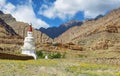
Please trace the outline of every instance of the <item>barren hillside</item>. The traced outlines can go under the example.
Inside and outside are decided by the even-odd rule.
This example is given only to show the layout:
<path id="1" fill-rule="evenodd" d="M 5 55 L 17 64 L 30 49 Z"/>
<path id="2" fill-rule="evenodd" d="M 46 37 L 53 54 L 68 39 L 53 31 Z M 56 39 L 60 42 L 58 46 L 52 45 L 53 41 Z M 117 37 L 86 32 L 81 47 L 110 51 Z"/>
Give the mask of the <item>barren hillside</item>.
<path id="1" fill-rule="evenodd" d="M 5 14 L 2 12 L 0 12 L 0 50 L 1 52 L 12 53 L 13 55 L 13 53 L 17 54 L 15 53 L 20 53 L 21 49 L 21 46 L 23 46 L 23 42 L 25 36 L 26 38 L 28 28 L 29 26 L 29 24 L 23 22 L 19 22 L 14 19 L 16 18 L 14 18 L 9 14 Z M 33 29 L 33 34 L 35 38 L 36 44 L 37 47 L 40 47 L 39 43 L 40 44 L 50 42 L 52 42 L 52 39 L 48 37 L 48 36 L 43 33 L 40 32 L 40 31 Z M 37 50 L 39 49 L 35 49 Z"/>
<path id="2" fill-rule="evenodd" d="M 70 28 L 75 27 L 73 26 L 81 25 L 83 23 L 81 21 L 77 20 L 71 20 L 67 22 L 63 24 L 62 24 L 58 27 L 50 27 L 46 29 L 47 28 L 40 28 L 39 30 L 47 35 L 53 39 L 57 37 L 66 31 Z"/>
<path id="3" fill-rule="evenodd" d="M 16 19 L 9 14 L 6 14 L 2 13 L 2 12 L 1 10 L 0 17 L 2 19 L 14 29 L 17 34 L 19 34 L 23 39 L 26 35 L 26 34 L 29 24 L 22 22 L 16 21 Z M 33 31 L 35 39 L 37 40 L 35 41 L 41 43 L 52 42 L 52 39 L 50 38 L 45 34 L 41 32 L 34 29 Z"/>
<path id="4" fill-rule="evenodd" d="M 107 15 L 96 20 L 90 20 L 86 21 L 80 26 L 76 26 L 72 28 L 71 28 L 67 31 L 57 38 L 55 40 L 56 42 L 65 43 L 74 42 L 72 43 L 78 44 L 85 47 L 85 48 L 94 49 L 108 49 L 110 47 L 114 47 L 114 48 L 118 46 L 119 46 L 120 40 L 120 8 L 118 9 L 116 9 L 112 11 L 108 14 Z"/>
<path id="5" fill-rule="evenodd" d="M 5 52 L 9 53 L 13 52 L 11 53 L 16 52 L 14 53 L 18 52 L 19 48 L 22 43 L 21 40 L 22 42 L 22 38 L 11 28 L 13 27 L 11 27 L 7 24 L 1 19 L 0 20 L 0 52 Z M 18 45 L 19 45 L 19 46 L 18 47 Z"/>

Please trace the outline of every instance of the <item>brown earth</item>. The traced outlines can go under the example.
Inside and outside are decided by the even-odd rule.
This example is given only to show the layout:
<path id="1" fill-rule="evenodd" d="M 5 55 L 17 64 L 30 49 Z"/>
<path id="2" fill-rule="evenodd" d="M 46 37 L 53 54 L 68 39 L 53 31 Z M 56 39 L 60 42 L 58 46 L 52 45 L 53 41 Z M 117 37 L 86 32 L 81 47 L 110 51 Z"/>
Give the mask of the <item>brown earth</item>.
<path id="1" fill-rule="evenodd" d="M 84 56 L 91 57 L 110 57 L 110 58 L 118 56 L 120 52 L 120 15 L 120 7 L 119 9 L 115 9 L 105 16 L 96 20 L 90 20 L 86 21 L 80 26 L 76 26 L 71 28 L 57 38 L 53 40 L 46 35 L 37 30 L 33 30 L 34 36 L 36 40 L 36 50 L 41 50 L 55 52 L 53 51 L 61 52 L 65 52 L 69 50 L 70 50 L 71 53 L 69 54 L 73 54 L 73 52 L 80 51 L 76 53 L 79 54 L 81 53 L 86 55 Z M 4 29 L 0 27 L 1 32 L 0 33 L 0 43 L 3 43 L 1 44 L 0 45 L 0 50 L 8 53 L 20 53 L 21 49 L 21 47 L 23 44 L 23 39 L 26 35 L 28 26 L 29 26 L 27 23 L 19 22 L 13 19 L 12 21 L 9 21 L 9 17 L 12 17 L 10 16 L 8 17 L 7 21 L 5 20 L 7 24 L 8 24 L 13 28 L 14 32 L 18 35 L 20 35 L 19 37 L 17 36 L 8 36 L 8 32 Z M 95 55 L 93 56 L 93 50 L 100 50 L 98 51 L 94 51 Z M 115 55 L 112 55 L 113 54 Z M 111 56 L 108 56 L 109 55 Z"/>
<path id="2" fill-rule="evenodd" d="M 27 35 L 27 31 L 29 26 L 29 24 L 27 23 L 16 21 L 14 17 L 13 17 L 9 14 L 0 14 L 0 17 L 3 21 L 4 19 L 4 22 L 11 26 L 17 34 L 18 34 L 23 38 Z M 54 41 L 45 34 L 39 31 L 34 29 L 33 32 L 34 36 L 36 40 L 36 43 L 42 43 L 50 42 Z"/>
<path id="3" fill-rule="evenodd" d="M 0 52 L 8 53 L 13 54 L 19 54 L 21 52 L 21 48 L 23 45 L 24 38 L 26 37 L 29 25 L 29 24 L 22 22 L 16 21 L 16 19 L 9 14 L 0 13 Z M 41 32 L 34 29 L 33 30 L 33 34 L 35 38 L 35 42 L 37 47 L 40 47 L 39 43 L 40 44 L 50 42 L 52 42 L 52 39 L 48 37 L 48 36 L 43 33 L 41 33 Z M 38 50 L 37 48 L 36 50 Z"/>
<path id="4" fill-rule="evenodd" d="M 4 59 L 15 60 L 24 60 L 35 59 L 31 56 L 23 55 L 20 55 L 16 54 L 18 55 L 13 54 L 1 53 L 0 54 L 0 59 Z"/>
<path id="5" fill-rule="evenodd" d="M 19 49 L 21 44 L 22 44 L 22 39 L 23 41 L 22 37 L 17 34 L 12 28 L 12 27 L 7 24 L 1 19 L 0 20 L 0 51 L 2 52 L 13 53 L 17 53 Z"/>
<path id="6" fill-rule="evenodd" d="M 78 45 L 83 46 L 85 48 L 87 49 L 85 50 L 95 50 L 104 49 L 102 50 L 106 49 L 113 48 L 118 44 L 120 43 L 120 8 L 119 8 L 117 9 L 116 9 L 112 11 L 108 14 L 107 15 L 96 20 L 90 20 L 86 21 L 80 26 L 76 26 L 72 28 L 71 28 L 64 33 L 54 40 L 55 42 L 62 43 L 67 43 L 71 42 Z"/>

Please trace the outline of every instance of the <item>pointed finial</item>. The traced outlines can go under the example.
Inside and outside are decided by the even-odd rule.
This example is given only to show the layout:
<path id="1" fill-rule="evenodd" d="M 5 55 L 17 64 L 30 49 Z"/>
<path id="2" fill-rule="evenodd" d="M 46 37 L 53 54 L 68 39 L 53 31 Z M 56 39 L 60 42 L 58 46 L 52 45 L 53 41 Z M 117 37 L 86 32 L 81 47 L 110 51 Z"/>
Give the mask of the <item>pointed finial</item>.
<path id="1" fill-rule="evenodd" d="M 31 32 L 32 32 L 32 24 L 30 24 L 28 31 Z"/>

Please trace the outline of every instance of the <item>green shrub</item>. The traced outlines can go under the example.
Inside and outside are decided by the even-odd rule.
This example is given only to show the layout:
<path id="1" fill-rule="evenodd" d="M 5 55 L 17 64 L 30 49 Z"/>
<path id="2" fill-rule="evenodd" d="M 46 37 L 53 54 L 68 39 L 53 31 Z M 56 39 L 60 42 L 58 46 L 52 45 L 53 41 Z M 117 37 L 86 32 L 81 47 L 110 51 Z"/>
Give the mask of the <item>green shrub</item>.
<path id="1" fill-rule="evenodd" d="M 42 51 L 37 51 L 36 53 L 38 58 L 44 58 L 45 57 Z"/>
<path id="2" fill-rule="evenodd" d="M 45 58 L 45 56 L 48 56 L 49 59 L 60 58 L 65 58 L 66 53 L 60 54 L 62 53 L 57 52 L 53 52 L 49 53 L 51 52 L 47 53 L 49 52 L 37 51 L 36 53 L 38 58 Z"/>
<path id="3" fill-rule="evenodd" d="M 51 53 L 53 54 L 49 54 L 48 56 L 50 59 L 57 58 L 61 58 L 63 56 L 59 53 Z"/>

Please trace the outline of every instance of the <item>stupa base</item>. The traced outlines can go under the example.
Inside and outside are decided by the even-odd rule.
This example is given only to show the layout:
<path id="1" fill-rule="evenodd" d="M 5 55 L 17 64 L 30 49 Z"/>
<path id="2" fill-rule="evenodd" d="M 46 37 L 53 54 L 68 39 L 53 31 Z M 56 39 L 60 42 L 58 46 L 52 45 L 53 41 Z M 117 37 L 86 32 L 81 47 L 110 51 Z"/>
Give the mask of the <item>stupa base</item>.
<path id="1" fill-rule="evenodd" d="M 36 61 L 37 57 L 37 56 L 34 50 L 22 50 L 22 53 L 20 54 L 24 54 L 30 56 L 32 56 Z"/>

